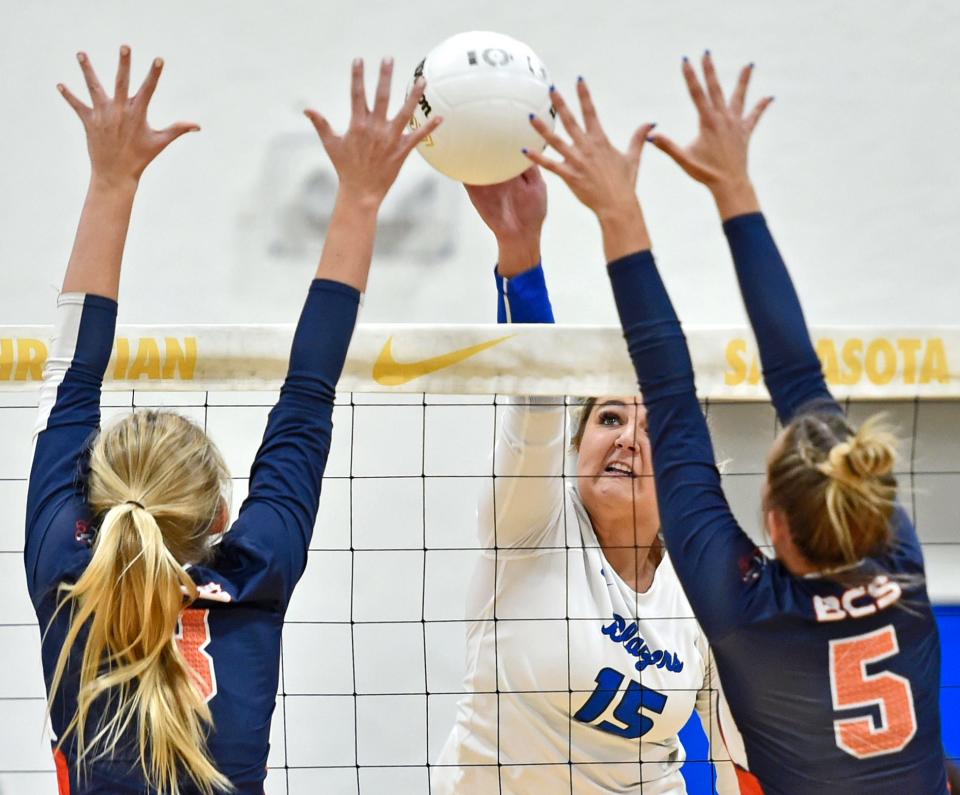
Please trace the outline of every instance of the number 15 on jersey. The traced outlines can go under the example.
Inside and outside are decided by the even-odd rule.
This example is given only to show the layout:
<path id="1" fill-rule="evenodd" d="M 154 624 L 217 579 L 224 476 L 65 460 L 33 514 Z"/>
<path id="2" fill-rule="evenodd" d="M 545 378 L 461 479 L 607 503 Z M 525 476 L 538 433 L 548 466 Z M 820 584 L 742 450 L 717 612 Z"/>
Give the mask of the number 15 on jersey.
<path id="1" fill-rule="evenodd" d="M 644 687 L 638 682 L 631 680 L 622 696 L 614 709 L 613 716 L 623 726 L 605 720 L 596 725 L 597 729 L 628 739 L 638 739 L 652 729 L 654 725 L 653 721 L 643 710 L 661 715 L 668 697 L 660 692 Z M 619 693 L 625 677 L 622 673 L 611 668 L 604 668 L 597 675 L 595 680 L 597 685 L 587 701 L 573 717 L 578 721 L 590 724 L 601 716 Z"/>

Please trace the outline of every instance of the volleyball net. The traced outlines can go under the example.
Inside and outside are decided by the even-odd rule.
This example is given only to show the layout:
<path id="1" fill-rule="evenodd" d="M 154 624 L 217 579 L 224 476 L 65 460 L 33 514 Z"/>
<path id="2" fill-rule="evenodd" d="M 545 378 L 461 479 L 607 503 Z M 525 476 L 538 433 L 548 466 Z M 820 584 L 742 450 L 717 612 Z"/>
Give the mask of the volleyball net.
<path id="1" fill-rule="evenodd" d="M 553 396 L 572 436 L 580 397 L 636 393 L 636 381 L 619 328 L 557 326 L 359 326 L 356 332 L 334 408 L 334 435 L 308 565 L 287 613 L 267 793 L 434 793 L 431 780 L 464 693 L 468 590 L 479 560 L 488 551 L 477 532 L 477 502 L 494 488 L 493 448 L 508 395 Z M 855 421 L 884 410 L 898 429 L 903 444 L 897 474 L 924 546 L 930 595 L 936 604 L 944 647 L 941 697 L 947 752 L 960 755 L 960 555 L 957 495 L 960 491 L 960 328 L 886 329 L 815 328 L 814 337 L 831 387 Z M 104 421 L 144 407 L 168 407 L 199 422 L 220 447 L 234 476 L 233 514 L 246 495 L 247 475 L 285 371 L 293 327 L 285 326 L 120 326 L 102 397 Z M 22 523 L 36 398 L 51 329 L 42 327 L 0 327 L 0 505 L 8 519 L 0 533 L 0 566 L 3 572 L 0 642 L 8 650 L 6 675 L 0 678 L 0 792 L 45 792 L 56 787 L 48 742 L 43 734 L 44 703 L 38 632 L 22 574 Z M 778 428 L 765 393 L 752 336 L 738 328 L 687 329 L 701 394 L 730 504 L 745 530 L 763 546 L 758 505 L 766 454 Z M 685 770 L 692 795 L 711 792 L 711 753 L 690 739 Z M 576 461 L 567 455 L 555 477 L 573 479 Z M 563 600 L 550 620 L 558 626 L 572 619 Z M 568 758 L 553 761 L 562 767 L 588 763 Z"/>

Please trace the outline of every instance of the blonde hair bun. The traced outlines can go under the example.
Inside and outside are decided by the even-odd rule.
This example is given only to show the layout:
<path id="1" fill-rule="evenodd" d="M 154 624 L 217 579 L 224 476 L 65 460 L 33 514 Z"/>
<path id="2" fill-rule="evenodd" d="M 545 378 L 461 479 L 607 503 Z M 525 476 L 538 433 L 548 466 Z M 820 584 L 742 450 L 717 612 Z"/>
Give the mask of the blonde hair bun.
<path id="1" fill-rule="evenodd" d="M 848 462 L 852 470 L 864 477 L 881 477 L 891 474 L 894 470 L 897 458 L 897 439 L 893 432 L 878 418 L 872 418 L 865 422 L 851 440 L 851 447 L 848 457 Z"/>
<path id="2" fill-rule="evenodd" d="M 890 475 L 894 470 L 897 458 L 896 437 L 880 418 L 875 416 L 867 420 L 855 434 L 845 441 L 837 443 L 830 449 L 826 459 L 818 468 L 824 474 L 849 486 L 858 487 L 866 480 Z"/>

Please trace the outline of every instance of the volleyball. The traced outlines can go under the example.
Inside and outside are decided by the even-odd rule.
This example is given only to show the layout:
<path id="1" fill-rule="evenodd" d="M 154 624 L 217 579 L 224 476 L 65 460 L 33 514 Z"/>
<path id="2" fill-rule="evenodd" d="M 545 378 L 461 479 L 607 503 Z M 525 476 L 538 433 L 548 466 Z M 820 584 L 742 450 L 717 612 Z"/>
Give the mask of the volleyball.
<path id="1" fill-rule="evenodd" d="M 536 114 L 552 127 L 555 121 L 549 90 L 551 82 L 547 68 L 529 46 L 507 35 L 486 31 L 471 31 L 452 36 L 431 50 L 415 69 L 408 91 L 421 75 L 426 79 L 426 90 L 409 123 L 411 128 L 417 129 L 438 114 L 444 123 L 416 147 L 429 164 L 452 179 L 469 184 L 482 185 L 499 183 L 517 176 L 531 165 L 521 150 L 543 151 L 545 143 L 529 123 L 530 113 Z"/>

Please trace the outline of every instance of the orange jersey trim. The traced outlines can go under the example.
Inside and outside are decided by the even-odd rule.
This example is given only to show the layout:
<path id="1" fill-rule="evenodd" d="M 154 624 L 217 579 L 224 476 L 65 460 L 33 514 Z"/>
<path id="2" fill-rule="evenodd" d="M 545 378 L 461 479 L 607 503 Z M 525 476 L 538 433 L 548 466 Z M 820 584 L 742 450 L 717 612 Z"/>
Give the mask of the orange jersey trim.
<path id="1" fill-rule="evenodd" d="M 763 789 L 758 779 L 751 773 L 738 765 L 734 764 L 740 795 L 764 795 Z"/>
<path id="2" fill-rule="evenodd" d="M 61 749 L 55 749 L 53 753 L 57 776 L 58 790 L 58 795 L 70 795 L 71 786 L 69 772 L 66 758 Z"/>

